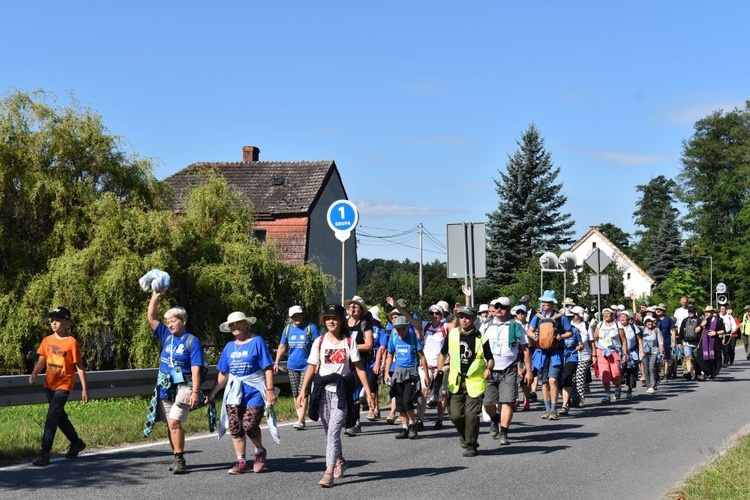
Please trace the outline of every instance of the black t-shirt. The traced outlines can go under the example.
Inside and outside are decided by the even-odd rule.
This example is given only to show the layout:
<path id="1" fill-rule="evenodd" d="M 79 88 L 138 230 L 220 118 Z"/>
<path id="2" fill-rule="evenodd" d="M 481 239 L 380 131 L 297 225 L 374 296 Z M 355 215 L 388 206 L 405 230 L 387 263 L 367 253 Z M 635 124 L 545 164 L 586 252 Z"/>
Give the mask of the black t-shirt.
<path id="1" fill-rule="evenodd" d="M 355 335 L 355 341 L 357 345 L 365 344 L 365 332 L 368 330 L 372 330 L 372 323 L 366 318 L 362 318 L 354 327 L 350 327 L 350 331 Z M 367 365 L 372 360 L 373 354 L 373 350 L 366 352 L 360 351 L 360 356 L 364 364 Z M 374 338 L 373 340 L 373 346 L 374 344 Z"/>
<path id="2" fill-rule="evenodd" d="M 461 362 L 461 374 L 466 375 L 468 372 L 469 368 L 477 356 L 477 352 L 475 351 L 476 339 L 481 338 L 481 333 L 474 329 L 467 332 L 461 332 L 459 339 L 459 354 Z M 487 338 L 482 345 L 483 354 L 485 362 L 494 358 L 489 344 L 489 340 Z M 449 354 L 449 342 L 445 341 L 440 352 L 445 356 Z"/>

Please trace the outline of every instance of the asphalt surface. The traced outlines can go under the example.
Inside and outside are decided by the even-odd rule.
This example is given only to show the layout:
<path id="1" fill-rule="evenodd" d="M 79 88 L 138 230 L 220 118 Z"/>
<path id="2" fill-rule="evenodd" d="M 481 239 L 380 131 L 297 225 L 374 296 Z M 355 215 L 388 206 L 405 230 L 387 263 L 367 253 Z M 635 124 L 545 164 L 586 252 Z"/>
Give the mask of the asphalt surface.
<path id="1" fill-rule="evenodd" d="M 542 403 L 532 405 L 532 411 L 516 413 L 510 434 L 511 446 L 500 447 L 488 434 L 489 425 L 483 424 L 478 458 L 463 458 L 456 431 L 446 418 L 444 430 L 433 431 L 434 413 L 428 412 L 427 429 L 415 440 L 394 440 L 397 427 L 387 425 L 384 420 L 372 423 L 363 420 L 363 433 L 356 437 L 342 437 L 344 454 L 351 468 L 329 491 L 316 486 L 325 464 L 325 440 L 321 425 L 309 422 L 307 431 L 294 431 L 288 424 L 280 427 L 282 444 L 276 446 L 265 429 L 262 434 L 268 453 L 268 471 L 229 477 L 227 471 L 234 459 L 229 436 L 217 441 L 215 436 L 192 436 L 185 447 L 189 473 L 178 477 L 166 471 L 171 459 L 167 442 L 150 443 L 110 450 L 87 450 L 76 460 L 59 459 L 43 469 L 24 464 L 0 469 L 0 498 L 59 498 L 72 495 L 80 499 L 227 498 L 241 496 L 290 499 L 302 494 L 316 498 L 361 498 L 391 494 L 417 499 L 464 495 L 475 498 L 518 497 L 528 500 L 556 497 L 614 496 L 621 499 L 644 499 L 663 498 L 695 470 L 726 449 L 739 434 L 748 433 L 750 393 L 746 388 L 750 377 L 750 361 L 745 361 L 744 351 L 738 350 L 735 366 L 723 369 L 717 382 L 690 382 L 680 379 L 661 385 L 657 393 L 649 396 L 640 386 L 632 399 L 601 405 L 601 384 L 595 380 L 585 408 L 552 422 L 541 419 Z"/>

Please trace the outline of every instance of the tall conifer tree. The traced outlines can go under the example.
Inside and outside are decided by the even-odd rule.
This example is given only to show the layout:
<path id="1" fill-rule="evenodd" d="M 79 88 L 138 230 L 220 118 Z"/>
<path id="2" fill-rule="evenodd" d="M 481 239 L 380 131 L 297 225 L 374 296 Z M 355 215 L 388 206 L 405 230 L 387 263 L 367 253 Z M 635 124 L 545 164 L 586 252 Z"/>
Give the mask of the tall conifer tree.
<path id="1" fill-rule="evenodd" d="M 497 210 L 488 214 L 488 232 L 489 248 L 487 258 L 487 276 L 493 286 L 500 287 L 513 283 L 513 272 L 526 266 L 532 256 L 542 252 L 568 246 L 573 242 L 573 221 L 570 214 L 560 212 L 568 199 L 562 192 L 562 185 L 556 181 L 561 169 L 554 166 L 550 154 L 544 147 L 544 140 L 532 123 L 517 142 L 518 148 L 508 161 L 505 172 L 498 170 L 500 178 L 495 181 L 499 201 Z"/>

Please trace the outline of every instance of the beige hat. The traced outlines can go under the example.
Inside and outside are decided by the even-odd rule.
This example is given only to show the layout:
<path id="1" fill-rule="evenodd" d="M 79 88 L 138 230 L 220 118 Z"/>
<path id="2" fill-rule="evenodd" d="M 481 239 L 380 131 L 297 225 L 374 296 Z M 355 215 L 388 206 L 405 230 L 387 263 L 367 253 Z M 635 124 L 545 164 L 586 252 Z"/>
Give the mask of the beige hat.
<path id="1" fill-rule="evenodd" d="M 443 312 L 451 310 L 450 306 L 449 305 L 447 301 L 442 300 L 437 302 L 437 305 L 441 306 L 443 310 Z"/>
<path id="2" fill-rule="evenodd" d="M 715 312 L 715 309 L 710 305 L 704 309 L 704 312 Z"/>
<path id="3" fill-rule="evenodd" d="M 220 325 L 220 331 L 227 333 L 231 331 L 229 328 L 229 324 L 230 324 L 242 321 L 246 321 L 250 325 L 255 324 L 257 318 L 250 316 L 251 317 L 246 316 L 243 312 L 236 311 L 228 315 L 227 321 Z"/>
<path id="4" fill-rule="evenodd" d="M 351 300 L 347 300 L 346 299 L 345 304 L 347 308 L 352 303 L 354 303 L 360 306 L 361 310 L 364 312 L 366 309 L 364 300 L 359 296 L 354 295 Z"/>
<path id="5" fill-rule="evenodd" d="M 578 315 L 582 317 L 583 317 L 584 311 L 584 309 L 580 306 L 574 306 L 571 310 L 571 311 L 574 315 Z"/>

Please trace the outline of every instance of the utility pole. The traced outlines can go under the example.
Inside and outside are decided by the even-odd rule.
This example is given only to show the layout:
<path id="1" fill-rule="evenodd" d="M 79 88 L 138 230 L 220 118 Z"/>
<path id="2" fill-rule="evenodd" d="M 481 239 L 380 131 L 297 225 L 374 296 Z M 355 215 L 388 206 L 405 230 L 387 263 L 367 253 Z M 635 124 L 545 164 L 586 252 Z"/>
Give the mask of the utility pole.
<path id="1" fill-rule="evenodd" d="M 419 306 L 420 314 L 422 309 L 423 287 L 423 225 L 420 221 L 419 226 L 419 244 L 420 248 L 419 269 Z"/>

